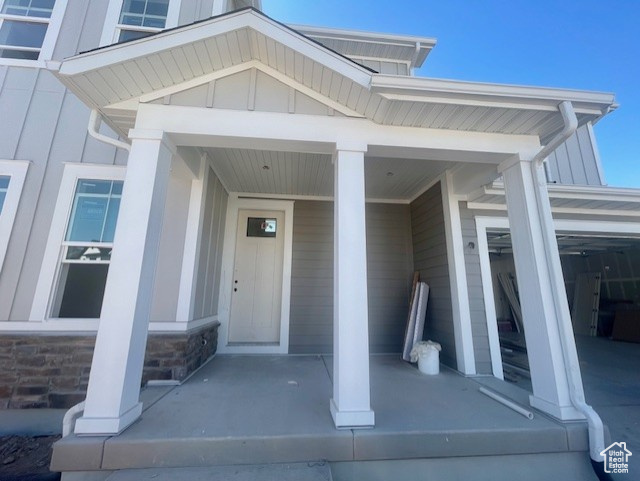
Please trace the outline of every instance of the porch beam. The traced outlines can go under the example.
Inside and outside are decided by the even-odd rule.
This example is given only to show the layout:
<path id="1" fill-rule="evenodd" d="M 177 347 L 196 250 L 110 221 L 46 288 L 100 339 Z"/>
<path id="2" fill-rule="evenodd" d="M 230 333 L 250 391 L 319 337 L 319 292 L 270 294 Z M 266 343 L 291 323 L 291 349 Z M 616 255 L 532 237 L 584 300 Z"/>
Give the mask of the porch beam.
<path id="1" fill-rule="evenodd" d="M 366 241 L 364 156 L 367 145 L 338 145 L 334 158 L 335 199 L 334 204 L 334 330 L 333 397 L 330 402 L 330 411 L 337 428 L 370 427 L 374 425 L 374 414 L 370 405 L 369 349 Z"/>
<path id="2" fill-rule="evenodd" d="M 162 221 L 172 158 L 176 149 L 168 143 L 162 132 L 133 130 L 130 134 L 132 145 L 128 160 L 114 242 L 114 246 L 108 274 L 88 387 L 84 415 L 76 422 L 75 433 L 83 435 L 110 435 L 120 433 L 138 418 L 142 411 L 142 404 L 139 400 L 140 387 L 147 337 L 154 279 Z"/>
<path id="3" fill-rule="evenodd" d="M 343 117 L 304 115 L 293 115 L 286 113 L 223 110 L 192 107 L 146 104 L 139 106 L 137 124 L 169 133 L 176 144 L 209 147 L 245 148 L 323 153 L 333 154 L 335 147 L 335 140 L 344 136 L 345 132 L 367 144 L 369 154 L 398 158 L 417 158 L 461 162 L 476 162 L 497 164 L 516 154 L 531 159 L 540 148 L 538 136 L 514 135 L 379 125 L 367 119 L 358 119 Z"/>
<path id="4" fill-rule="evenodd" d="M 533 389 L 533 395 L 529 397 L 531 405 L 561 420 L 583 419 L 582 414 L 576 410 L 571 401 L 568 381 L 560 336 L 560 323 L 571 322 L 566 292 L 555 292 L 554 285 L 560 285 L 554 277 L 562 279 L 562 270 L 557 242 L 544 235 L 545 231 L 554 229 L 544 171 L 542 164 L 516 159 L 501 169 L 504 177 L 507 208 L 513 245 L 513 252 L 522 309 L 524 328 Z M 575 346 L 575 341 L 572 337 L 568 342 Z"/>

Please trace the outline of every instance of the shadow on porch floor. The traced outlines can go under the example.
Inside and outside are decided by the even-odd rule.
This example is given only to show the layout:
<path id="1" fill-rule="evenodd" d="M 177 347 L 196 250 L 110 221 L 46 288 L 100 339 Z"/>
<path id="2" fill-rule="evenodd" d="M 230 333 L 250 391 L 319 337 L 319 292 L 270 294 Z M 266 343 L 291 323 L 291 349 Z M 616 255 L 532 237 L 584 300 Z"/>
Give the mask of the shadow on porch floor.
<path id="1" fill-rule="evenodd" d="M 335 430 L 329 411 L 329 399 L 331 395 L 331 356 L 238 356 L 217 356 L 184 384 L 173 388 L 150 388 L 143 391 L 145 410 L 141 419 L 118 437 L 67 437 L 55 445 L 52 468 L 59 471 L 86 471 L 137 468 L 304 462 L 316 460 L 341 461 L 359 461 L 569 452 L 588 450 L 586 423 L 558 423 L 537 412 L 532 421 L 481 394 L 478 389 L 482 383 L 524 404 L 528 393 L 494 378 L 466 378 L 446 369 L 437 376 L 425 376 L 395 356 L 371 356 L 371 383 L 372 405 L 376 415 L 376 428 L 361 430 Z"/>

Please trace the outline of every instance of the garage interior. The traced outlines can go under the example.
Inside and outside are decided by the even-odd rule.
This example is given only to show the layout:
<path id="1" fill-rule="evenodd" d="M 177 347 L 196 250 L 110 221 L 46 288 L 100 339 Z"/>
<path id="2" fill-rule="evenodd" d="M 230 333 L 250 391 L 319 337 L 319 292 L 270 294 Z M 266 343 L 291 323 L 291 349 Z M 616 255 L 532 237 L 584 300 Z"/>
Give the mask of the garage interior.
<path id="1" fill-rule="evenodd" d="M 557 233 L 557 237 L 567 294 L 575 335 L 605 338 L 612 341 L 640 343 L 640 237 L 590 233 L 567 233 Z M 516 383 L 530 390 L 530 381 L 525 340 L 519 305 L 519 298 L 509 229 L 492 229 L 487 235 L 501 352 L 505 379 Z"/>

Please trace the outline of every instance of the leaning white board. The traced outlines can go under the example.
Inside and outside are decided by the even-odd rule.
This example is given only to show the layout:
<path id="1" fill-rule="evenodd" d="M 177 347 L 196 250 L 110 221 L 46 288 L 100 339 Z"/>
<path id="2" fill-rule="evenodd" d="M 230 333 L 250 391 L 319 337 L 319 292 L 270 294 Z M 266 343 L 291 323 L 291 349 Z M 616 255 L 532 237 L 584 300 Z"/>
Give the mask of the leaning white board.
<path id="1" fill-rule="evenodd" d="M 412 347 L 418 342 L 422 341 L 423 336 L 425 319 L 428 300 L 429 290 L 429 286 L 425 283 L 421 281 L 419 291 L 417 307 L 417 313 L 413 337 Z"/>
<path id="2" fill-rule="evenodd" d="M 403 350 L 403 360 L 410 361 L 410 353 L 415 343 L 421 341 L 423 336 L 424 326 L 429 290 L 429 286 L 425 282 L 420 282 L 417 286 L 415 295 L 411 307 L 411 312 L 408 323 Z"/>
<path id="3" fill-rule="evenodd" d="M 418 300 L 420 288 L 420 282 L 416 286 L 414 294 L 411 302 L 410 311 L 405 337 L 403 349 L 403 360 L 410 362 L 410 353 L 413 347 L 413 337 L 415 329 L 416 320 L 418 305 Z"/>

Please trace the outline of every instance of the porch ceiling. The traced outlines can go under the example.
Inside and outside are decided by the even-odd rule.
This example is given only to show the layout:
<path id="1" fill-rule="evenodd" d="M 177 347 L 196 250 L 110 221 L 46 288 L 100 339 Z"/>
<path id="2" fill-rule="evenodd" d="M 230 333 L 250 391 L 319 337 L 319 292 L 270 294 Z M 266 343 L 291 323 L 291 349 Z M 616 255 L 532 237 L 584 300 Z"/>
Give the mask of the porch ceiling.
<path id="1" fill-rule="evenodd" d="M 340 105 L 349 117 L 364 118 L 383 125 L 539 136 L 543 141 L 562 129 L 562 120 L 556 106 L 565 99 L 573 103 L 580 123 L 597 120 L 615 106 L 613 94 L 502 85 L 496 85 L 410 77 L 380 75 L 253 9 L 245 9 L 158 33 L 152 36 L 83 53 L 51 67 L 57 77 L 88 105 L 101 111 L 109 124 L 125 137 L 135 122 L 139 104 L 152 101 L 174 93 L 208 83 L 240 68 L 258 62 L 283 79 L 295 90 L 311 92 L 326 99 L 326 104 Z M 253 110 L 249 101 L 246 110 Z"/>
<path id="2" fill-rule="evenodd" d="M 206 150 L 213 162 L 217 174 L 227 189 L 232 192 L 323 197 L 333 197 L 333 167 L 330 154 L 286 152 L 245 149 L 210 148 Z M 365 156 L 365 187 L 367 199 L 410 200 L 425 186 L 448 168 L 456 167 L 457 163 L 419 159 L 394 159 L 371 156 Z"/>

